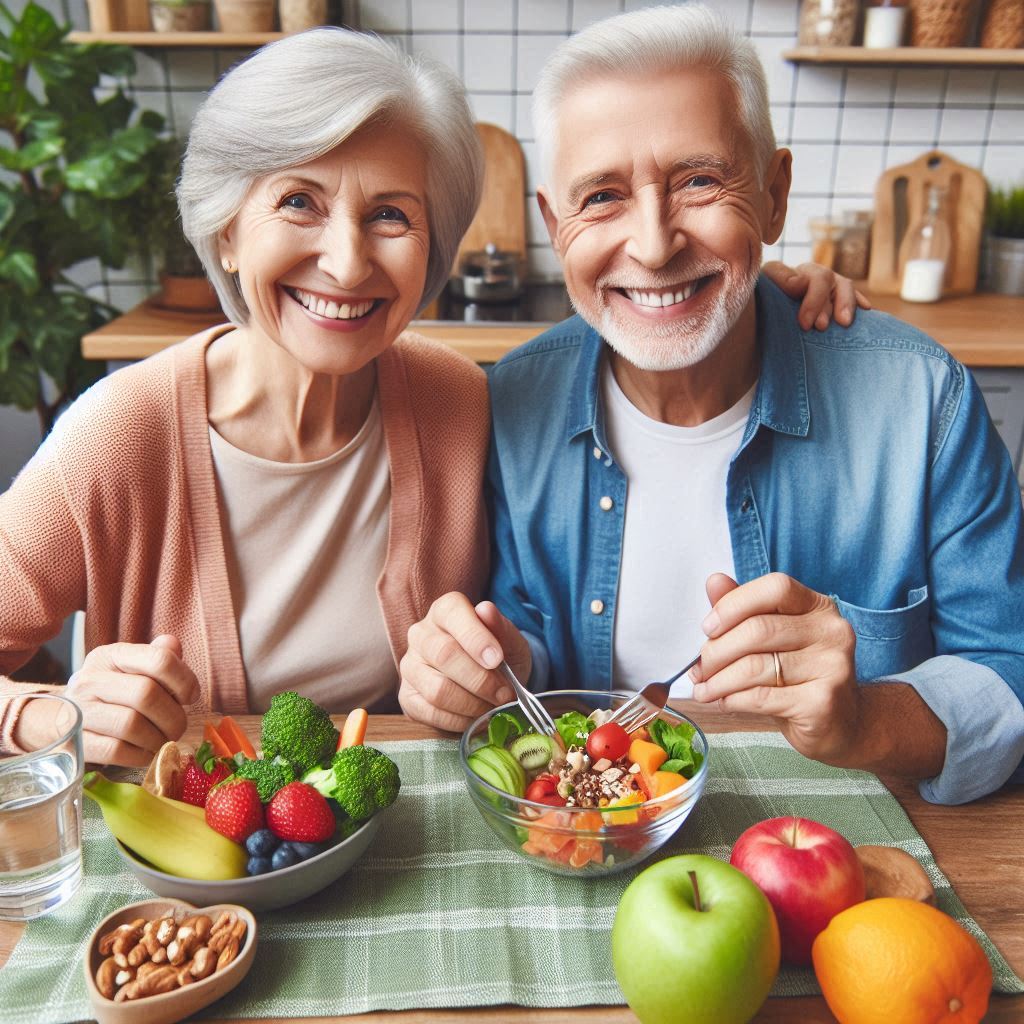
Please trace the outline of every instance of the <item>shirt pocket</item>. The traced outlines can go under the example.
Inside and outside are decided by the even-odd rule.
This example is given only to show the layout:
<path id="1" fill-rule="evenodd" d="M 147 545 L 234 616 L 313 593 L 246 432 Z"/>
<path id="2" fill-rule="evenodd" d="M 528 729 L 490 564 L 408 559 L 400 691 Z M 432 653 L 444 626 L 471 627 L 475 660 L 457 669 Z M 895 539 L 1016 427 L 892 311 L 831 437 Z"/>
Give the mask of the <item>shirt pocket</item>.
<path id="1" fill-rule="evenodd" d="M 906 606 L 893 609 L 872 609 L 851 604 L 832 594 L 840 614 L 850 623 L 856 635 L 856 673 L 859 680 L 872 680 L 909 670 L 934 655 L 934 643 L 930 625 L 930 603 L 927 585 L 908 591 Z"/>

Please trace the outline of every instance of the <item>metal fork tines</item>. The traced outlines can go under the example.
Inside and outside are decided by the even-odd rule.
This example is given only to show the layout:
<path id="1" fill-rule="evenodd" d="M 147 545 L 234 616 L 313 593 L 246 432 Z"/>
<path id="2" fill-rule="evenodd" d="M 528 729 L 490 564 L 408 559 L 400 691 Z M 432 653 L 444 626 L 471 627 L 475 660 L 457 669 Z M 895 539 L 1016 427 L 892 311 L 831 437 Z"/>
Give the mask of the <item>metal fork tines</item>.
<path id="1" fill-rule="evenodd" d="M 518 702 L 527 719 L 537 732 L 549 736 L 554 736 L 556 732 L 555 724 L 544 706 L 519 680 L 504 659 L 497 668 L 506 681 L 512 686 L 517 696 Z"/>
<path id="2" fill-rule="evenodd" d="M 701 660 L 699 655 L 664 682 L 654 682 L 647 684 L 631 698 L 613 712 L 608 721 L 617 723 L 628 732 L 632 732 L 643 727 L 655 718 L 664 707 L 669 697 L 671 685 Z"/>

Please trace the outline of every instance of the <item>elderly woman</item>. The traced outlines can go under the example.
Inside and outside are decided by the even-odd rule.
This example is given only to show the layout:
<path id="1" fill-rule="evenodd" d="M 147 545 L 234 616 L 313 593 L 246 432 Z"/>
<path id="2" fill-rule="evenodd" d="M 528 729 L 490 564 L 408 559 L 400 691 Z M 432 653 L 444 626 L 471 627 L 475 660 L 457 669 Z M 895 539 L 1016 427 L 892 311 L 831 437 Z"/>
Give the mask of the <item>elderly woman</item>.
<path id="1" fill-rule="evenodd" d="M 194 120 L 178 192 L 184 230 L 202 258 L 230 321 L 106 379 L 76 402 L 0 502 L 0 672 L 12 673 L 76 611 L 84 608 L 87 657 L 68 688 L 83 710 L 85 754 L 91 762 L 144 765 L 164 741 L 181 736 L 190 710 L 259 711 L 282 689 L 297 689 L 335 712 L 361 706 L 394 710 L 407 631 L 443 592 L 481 594 L 487 571 L 486 527 L 480 494 L 488 440 L 488 408 L 484 373 L 451 350 L 406 332 L 409 322 L 442 288 L 479 199 L 483 162 L 462 86 L 451 72 L 429 60 L 407 58 L 378 38 L 325 28 L 275 42 L 232 70 L 211 93 Z M 15 699 L 0 709 L 0 744 L 16 749 L 40 727 Z M 833 277 L 823 273 L 804 310 L 813 319 L 827 305 Z"/>

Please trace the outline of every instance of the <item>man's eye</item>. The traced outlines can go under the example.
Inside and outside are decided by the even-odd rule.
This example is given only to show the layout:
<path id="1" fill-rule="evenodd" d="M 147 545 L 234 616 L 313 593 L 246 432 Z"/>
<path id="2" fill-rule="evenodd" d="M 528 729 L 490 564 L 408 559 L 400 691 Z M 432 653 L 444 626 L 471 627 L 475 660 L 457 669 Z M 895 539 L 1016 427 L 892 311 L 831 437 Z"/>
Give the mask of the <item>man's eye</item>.
<path id="1" fill-rule="evenodd" d="M 704 188 L 714 185 L 715 181 L 710 175 L 695 175 L 686 181 L 687 187 Z"/>
<path id="2" fill-rule="evenodd" d="M 296 210 L 306 210 L 310 208 L 309 197 L 300 193 L 291 195 L 285 198 L 281 205 L 288 208 Z"/>
<path id="3" fill-rule="evenodd" d="M 615 194 L 607 190 L 603 190 L 593 194 L 586 199 L 584 203 L 584 207 L 595 205 L 604 204 L 615 200 Z"/>

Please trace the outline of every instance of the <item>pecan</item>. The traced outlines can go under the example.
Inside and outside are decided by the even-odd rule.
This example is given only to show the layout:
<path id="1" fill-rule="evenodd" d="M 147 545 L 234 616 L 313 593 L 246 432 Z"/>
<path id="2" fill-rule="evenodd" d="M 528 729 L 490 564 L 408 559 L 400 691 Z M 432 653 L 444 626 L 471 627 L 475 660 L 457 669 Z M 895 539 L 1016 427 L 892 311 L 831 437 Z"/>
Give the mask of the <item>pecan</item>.
<path id="1" fill-rule="evenodd" d="M 138 989 L 138 980 L 127 984 L 118 989 L 114 999 L 115 1002 L 122 1002 L 136 997 Z"/>
<path id="2" fill-rule="evenodd" d="M 137 949 L 142 948 L 145 952 L 147 958 L 153 958 L 159 950 L 163 948 L 157 939 L 156 930 L 152 929 L 148 934 L 144 934 Z"/>
<path id="3" fill-rule="evenodd" d="M 183 927 L 179 929 L 178 934 L 166 948 L 169 962 L 175 966 L 179 966 L 189 960 L 195 950 L 200 944 L 197 934 L 192 928 Z"/>
<path id="4" fill-rule="evenodd" d="M 115 984 L 119 987 L 135 980 L 136 971 L 132 968 L 128 968 L 119 970 L 115 978 Z"/>
<path id="5" fill-rule="evenodd" d="M 239 951 L 239 941 L 234 938 L 230 938 L 228 942 L 221 951 L 218 957 L 215 970 L 220 971 L 235 960 Z"/>
<path id="6" fill-rule="evenodd" d="M 167 917 L 161 920 L 156 930 L 156 937 L 161 946 L 167 946 L 175 936 L 177 930 L 177 926 L 172 918 Z"/>
<path id="7" fill-rule="evenodd" d="M 105 957 L 111 955 L 114 951 L 114 945 L 121 937 L 131 932 L 138 926 L 141 921 L 144 925 L 143 919 L 138 919 L 131 922 L 122 924 L 100 938 L 98 947 L 100 954 Z"/>
<path id="8" fill-rule="evenodd" d="M 160 965 L 167 964 L 168 960 L 167 948 L 161 946 L 157 948 L 156 952 L 152 955 L 151 962 Z"/>
<path id="9" fill-rule="evenodd" d="M 105 998 L 110 999 L 114 997 L 117 986 L 115 981 L 119 968 L 113 957 L 109 957 L 101 963 L 96 975 L 96 987 Z"/>
<path id="10" fill-rule="evenodd" d="M 213 923 L 210 917 L 206 915 L 198 915 L 189 918 L 183 922 L 182 927 L 189 927 L 193 928 L 199 939 L 202 945 L 212 932 Z"/>
<path id="11" fill-rule="evenodd" d="M 229 928 L 222 928 L 221 930 L 214 933 L 208 941 L 207 946 L 211 951 L 218 955 L 232 938 L 231 932 Z"/>
<path id="12" fill-rule="evenodd" d="M 224 911 L 221 912 L 216 921 L 212 926 L 211 931 L 211 935 L 216 934 L 225 928 L 229 928 L 234 925 L 237 919 L 237 915 L 232 911 Z"/>
<path id="13" fill-rule="evenodd" d="M 133 922 L 126 927 L 120 928 L 112 946 L 113 955 L 126 955 L 138 943 L 142 936 L 142 930 L 145 922 L 140 919 L 139 923 Z"/>
<path id="14" fill-rule="evenodd" d="M 232 927 L 230 932 L 231 938 L 237 940 L 240 946 L 243 943 L 247 928 L 246 923 L 244 919 L 239 918 Z"/>
<path id="15" fill-rule="evenodd" d="M 149 973 L 143 978 L 132 983 L 137 988 L 134 996 L 130 995 L 126 998 L 139 998 L 163 993 L 171 991 L 178 986 L 178 970 L 168 964 Z"/>
<path id="16" fill-rule="evenodd" d="M 127 959 L 128 965 L 133 968 L 136 968 L 151 957 L 151 952 L 147 945 L 147 941 L 153 937 L 144 935 L 138 944 L 129 951 Z"/>
<path id="17" fill-rule="evenodd" d="M 196 953 L 191 963 L 190 972 L 195 979 L 200 980 L 207 977 L 213 973 L 217 964 L 217 955 L 208 947 L 201 947 Z"/>
<path id="18" fill-rule="evenodd" d="M 157 964 L 152 961 L 147 961 L 140 965 L 136 973 L 136 980 L 141 980 L 148 974 L 158 969 L 160 965 Z"/>
<path id="19" fill-rule="evenodd" d="M 183 987 L 187 985 L 192 984 L 195 980 L 191 972 L 191 962 L 180 966 L 177 971 L 177 983 L 179 987 Z"/>

